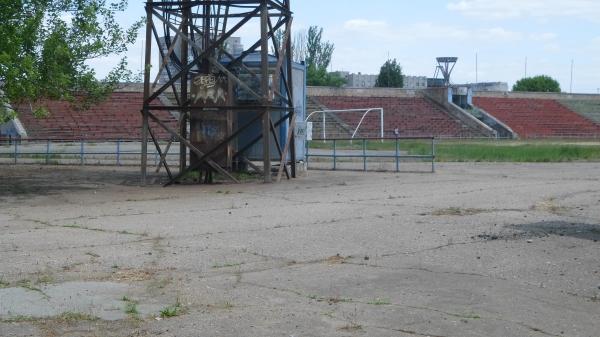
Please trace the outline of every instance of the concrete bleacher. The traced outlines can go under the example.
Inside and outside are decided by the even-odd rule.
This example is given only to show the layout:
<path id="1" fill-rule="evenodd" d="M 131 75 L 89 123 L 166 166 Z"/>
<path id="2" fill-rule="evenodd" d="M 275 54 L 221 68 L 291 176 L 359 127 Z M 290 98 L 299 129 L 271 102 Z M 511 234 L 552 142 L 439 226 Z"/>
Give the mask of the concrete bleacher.
<path id="1" fill-rule="evenodd" d="M 140 112 L 143 100 L 143 93 L 137 92 L 115 92 L 107 99 L 86 109 L 81 109 L 69 102 L 61 101 L 43 101 L 38 104 L 48 109 L 49 115 L 43 118 L 35 118 L 32 111 L 36 106 L 31 107 L 25 104 L 17 105 L 16 109 L 30 139 L 70 140 L 141 140 L 141 126 L 142 120 Z M 168 111 L 158 111 L 154 114 L 172 128 L 176 128 L 177 121 Z M 162 139 L 170 139 L 170 134 L 152 121 L 150 125 L 157 138 Z"/>
<path id="2" fill-rule="evenodd" d="M 529 98 L 523 97 L 474 97 L 473 102 L 475 106 L 484 110 L 510 127 L 522 138 L 595 138 L 600 137 L 600 125 L 573 111 L 555 99 L 533 97 Z"/>
<path id="3" fill-rule="evenodd" d="M 479 131 L 469 127 L 459 120 L 452 117 L 440 107 L 423 97 L 411 92 L 405 93 L 399 91 L 398 94 L 388 94 L 384 91 L 371 90 L 371 92 L 364 91 L 355 96 L 352 90 L 338 91 L 336 95 L 327 96 L 322 94 L 318 94 L 311 98 L 318 100 L 320 104 L 332 110 L 367 108 L 384 108 L 384 137 L 393 137 L 397 128 L 400 136 L 430 136 L 451 138 L 456 137 L 466 138 L 471 137 L 481 137 L 482 135 Z M 364 120 L 358 132 L 357 137 L 380 137 L 381 123 L 379 113 L 373 110 Z M 363 113 L 336 113 L 337 117 L 353 129 L 358 126 Z M 376 96 L 383 94 L 387 96 Z"/>
<path id="4" fill-rule="evenodd" d="M 580 114 L 586 118 L 591 120 L 596 123 L 600 124 L 600 100 L 589 100 L 584 99 L 576 100 L 570 99 L 572 100 L 560 100 L 559 102 L 567 107 L 573 111 Z"/>

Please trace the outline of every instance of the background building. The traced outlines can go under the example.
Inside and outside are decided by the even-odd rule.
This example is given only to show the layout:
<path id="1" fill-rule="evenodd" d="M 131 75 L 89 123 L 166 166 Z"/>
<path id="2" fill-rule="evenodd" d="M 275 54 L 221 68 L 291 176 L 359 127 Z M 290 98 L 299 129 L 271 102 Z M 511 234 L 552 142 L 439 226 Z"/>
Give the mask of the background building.
<path id="1" fill-rule="evenodd" d="M 341 72 L 337 72 L 340 76 L 346 79 L 346 84 L 343 86 L 346 88 L 371 88 L 375 87 L 378 78 L 378 74 L 372 74 L 352 73 L 344 71 L 339 71 Z M 404 76 L 404 89 L 423 89 L 427 88 L 427 77 L 423 76 Z"/>

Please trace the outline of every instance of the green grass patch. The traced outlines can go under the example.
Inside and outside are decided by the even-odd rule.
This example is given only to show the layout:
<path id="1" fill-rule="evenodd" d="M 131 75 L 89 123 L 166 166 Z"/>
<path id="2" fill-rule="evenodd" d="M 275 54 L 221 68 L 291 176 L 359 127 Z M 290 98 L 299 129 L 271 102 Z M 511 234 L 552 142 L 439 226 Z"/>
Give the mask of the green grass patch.
<path id="1" fill-rule="evenodd" d="M 436 154 L 436 161 L 441 162 L 521 162 L 544 163 L 549 162 L 600 161 L 600 142 L 550 141 L 523 141 L 501 140 L 436 140 L 435 150 Z M 431 142 L 427 140 L 399 140 L 399 150 L 402 155 L 431 155 Z M 396 144 L 395 140 L 380 142 L 382 141 L 370 140 L 365 143 L 366 151 L 396 151 Z M 337 150 L 363 150 L 363 142 L 359 140 L 354 142 L 344 141 L 336 141 Z M 333 141 L 313 141 L 308 143 L 311 149 L 333 149 Z"/>
<path id="2" fill-rule="evenodd" d="M 184 310 L 184 309 L 179 301 L 173 305 L 163 308 L 160 312 L 160 317 L 163 318 L 169 318 L 178 316 L 182 314 Z"/>
<path id="3" fill-rule="evenodd" d="M 126 314 L 134 316 L 136 316 L 140 313 L 139 312 L 137 308 L 137 303 L 133 302 L 127 302 L 124 309 Z"/>
<path id="4" fill-rule="evenodd" d="M 387 299 L 386 299 L 377 298 L 369 302 L 368 303 L 368 304 L 373 305 L 379 306 L 382 305 L 391 305 L 391 301 Z"/>
<path id="5" fill-rule="evenodd" d="M 0 289 L 2 288 L 6 288 L 10 286 L 10 283 L 1 278 L 0 279 Z"/>
<path id="6" fill-rule="evenodd" d="M 235 267 L 239 267 L 243 265 L 245 263 L 226 263 L 224 264 L 215 264 L 211 267 L 214 269 L 230 268 Z"/>

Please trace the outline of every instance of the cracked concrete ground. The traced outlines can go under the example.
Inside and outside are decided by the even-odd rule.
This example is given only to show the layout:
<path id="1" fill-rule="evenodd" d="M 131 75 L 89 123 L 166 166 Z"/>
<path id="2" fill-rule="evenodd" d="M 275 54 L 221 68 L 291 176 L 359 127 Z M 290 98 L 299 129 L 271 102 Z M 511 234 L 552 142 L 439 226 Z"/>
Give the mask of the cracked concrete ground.
<path id="1" fill-rule="evenodd" d="M 129 168 L 0 166 L 0 336 L 358 336 L 520 336 L 544 336 L 595 337 L 600 336 L 600 163 L 568 164 L 442 164 L 436 174 L 404 174 L 313 171 L 306 177 L 273 185 L 254 184 L 206 186 L 137 187 L 137 172 Z"/>

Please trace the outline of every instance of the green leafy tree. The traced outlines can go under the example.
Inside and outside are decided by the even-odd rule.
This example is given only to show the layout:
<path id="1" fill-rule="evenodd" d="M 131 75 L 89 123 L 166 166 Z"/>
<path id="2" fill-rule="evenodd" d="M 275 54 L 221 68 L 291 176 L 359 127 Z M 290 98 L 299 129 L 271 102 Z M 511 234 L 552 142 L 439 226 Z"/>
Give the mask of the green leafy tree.
<path id="1" fill-rule="evenodd" d="M 404 77 L 402 73 L 402 69 L 400 65 L 395 58 L 392 60 L 387 60 L 381 68 L 376 83 L 375 87 L 401 88 L 404 86 Z"/>
<path id="2" fill-rule="evenodd" d="M 336 73 L 333 73 L 326 71 L 331 63 L 332 56 L 335 48 L 333 43 L 322 40 L 323 28 L 315 26 L 311 26 L 308 30 L 306 38 L 306 49 L 303 51 L 307 67 L 307 84 L 313 86 L 329 86 L 340 87 L 345 83 L 345 79 L 340 76 Z"/>
<path id="3" fill-rule="evenodd" d="M 539 76 L 524 78 L 518 81 L 513 87 L 513 91 L 526 92 L 554 92 L 561 93 L 560 83 L 551 77 L 544 75 Z"/>
<path id="4" fill-rule="evenodd" d="M 0 96 L 0 122 L 14 117 L 14 113 L 4 107 L 7 102 L 18 103 L 27 102 L 32 103 L 44 98 L 76 101 L 85 105 L 103 98 L 115 89 L 117 83 L 131 80 L 133 75 L 127 68 L 127 60 L 123 57 L 103 80 L 97 79 L 95 71 L 86 62 L 92 59 L 125 52 L 128 46 L 136 40 L 138 31 L 143 22 L 141 20 L 129 27 L 122 28 L 117 22 L 115 17 L 116 13 L 124 11 L 127 6 L 127 0 L 115 0 L 111 2 L 104 0 L 0 0 L 0 89 L 4 92 Z"/>

